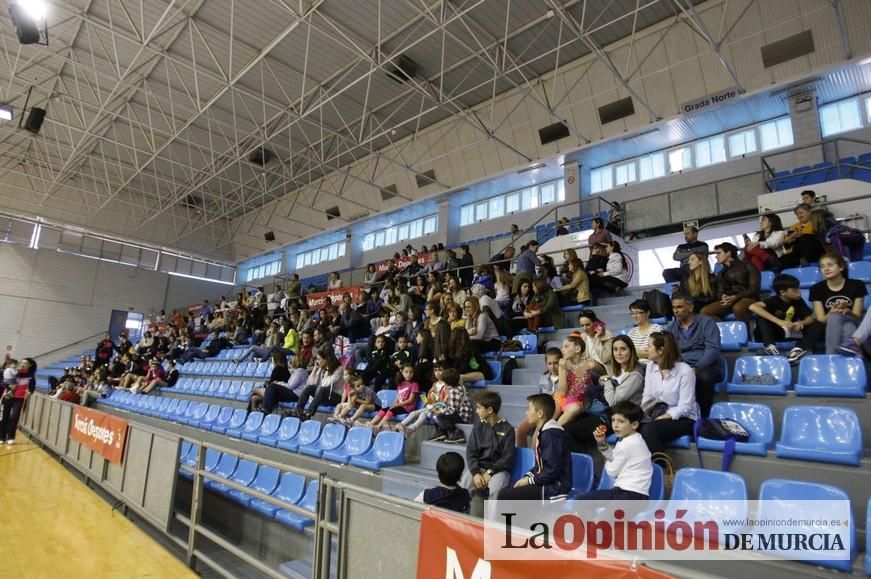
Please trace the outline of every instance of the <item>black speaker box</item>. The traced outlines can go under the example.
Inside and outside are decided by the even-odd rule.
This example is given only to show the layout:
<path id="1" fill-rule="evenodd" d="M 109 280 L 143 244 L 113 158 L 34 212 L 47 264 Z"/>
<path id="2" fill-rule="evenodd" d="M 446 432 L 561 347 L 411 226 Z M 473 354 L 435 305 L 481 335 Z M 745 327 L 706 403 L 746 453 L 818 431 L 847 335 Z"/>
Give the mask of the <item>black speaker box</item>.
<path id="1" fill-rule="evenodd" d="M 23 126 L 27 130 L 35 134 L 39 132 L 43 123 L 46 114 L 46 110 L 38 107 L 32 107 L 28 116 Z"/>

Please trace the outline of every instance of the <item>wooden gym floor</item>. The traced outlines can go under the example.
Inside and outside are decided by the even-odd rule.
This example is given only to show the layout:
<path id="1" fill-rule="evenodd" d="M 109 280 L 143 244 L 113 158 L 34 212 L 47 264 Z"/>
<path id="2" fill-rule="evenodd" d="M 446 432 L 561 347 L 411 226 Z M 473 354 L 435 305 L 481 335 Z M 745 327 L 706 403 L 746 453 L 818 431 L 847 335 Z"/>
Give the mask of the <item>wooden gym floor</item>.
<path id="1" fill-rule="evenodd" d="M 0 446 L 0 570 L 0 578 L 40 579 L 44 578 L 85 579 L 152 577 L 161 578 L 177 578 L 198 577 L 192 571 L 118 511 L 113 512 L 110 504 L 91 490 L 79 479 L 19 432 L 15 444 Z"/>

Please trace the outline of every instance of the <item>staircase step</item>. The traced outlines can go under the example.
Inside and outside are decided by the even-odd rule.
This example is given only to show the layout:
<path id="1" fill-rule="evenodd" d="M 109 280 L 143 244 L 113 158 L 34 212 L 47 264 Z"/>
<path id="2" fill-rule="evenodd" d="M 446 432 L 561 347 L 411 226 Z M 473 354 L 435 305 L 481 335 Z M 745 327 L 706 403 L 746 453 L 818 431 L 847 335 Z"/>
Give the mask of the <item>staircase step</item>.
<path id="1" fill-rule="evenodd" d="M 382 491 L 389 494 L 412 500 L 423 491 L 438 484 L 438 479 L 436 471 L 415 464 L 392 468 L 382 470 Z"/>
<path id="2" fill-rule="evenodd" d="M 421 444 L 420 463 L 421 467 L 435 471 L 438 458 L 443 454 L 447 452 L 456 452 L 465 458 L 466 450 L 466 444 L 449 444 L 442 442 L 435 442 L 427 441 Z"/>

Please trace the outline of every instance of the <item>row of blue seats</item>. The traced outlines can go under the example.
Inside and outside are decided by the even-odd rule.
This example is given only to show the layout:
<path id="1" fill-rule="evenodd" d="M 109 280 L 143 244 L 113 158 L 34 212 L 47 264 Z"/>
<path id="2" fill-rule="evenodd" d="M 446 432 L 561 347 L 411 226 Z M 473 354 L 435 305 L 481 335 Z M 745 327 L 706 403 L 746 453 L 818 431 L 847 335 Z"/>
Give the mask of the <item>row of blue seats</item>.
<path id="1" fill-rule="evenodd" d="M 349 430 L 342 424 L 329 424 L 322 428 L 322 424 L 314 419 L 301 423 L 297 417 L 282 417 L 276 414 L 265 415 L 261 412 L 248 412 L 244 409 L 184 400 L 165 398 L 121 392 L 117 392 L 100 402 L 110 406 L 180 423 L 233 437 L 333 461 L 372 470 L 404 464 L 405 439 L 401 433 L 384 431 L 378 434 L 373 441 L 371 429 L 364 427 L 353 427 Z"/>
<path id="2" fill-rule="evenodd" d="M 237 364 L 232 362 L 215 362 L 200 361 L 193 362 L 180 366 L 180 373 L 186 375 L 222 376 L 256 378 L 268 378 L 272 371 L 273 365 L 270 361 L 254 362 L 249 362 Z"/>
<path id="3" fill-rule="evenodd" d="M 871 181 L 871 153 L 865 153 L 857 157 L 852 156 L 839 159 L 837 166 L 831 161 L 822 162 L 811 166 L 801 166 L 791 170 L 774 172 L 774 184 L 776 190 L 784 190 L 804 186 L 814 185 L 832 180 L 849 178 L 866 181 Z"/>
<path id="4" fill-rule="evenodd" d="M 236 381 L 224 379 L 209 379 L 189 378 L 185 377 L 179 379 L 174 387 L 163 387 L 158 390 L 182 393 L 188 395 L 198 395 L 247 402 L 251 395 L 253 388 L 259 383 L 252 381 Z"/>
<path id="5" fill-rule="evenodd" d="M 231 488 L 218 480 L 208 479 L 204 481 L 205 488 L 220 494 L 266 516 L 301 532 L 307 527 L 313 525 L 318 496 L 318 484 L 315 479 L 307 483 L 303 476 L 290 472 L 281 473 L 277 468 L 258 464 L 248 459 L 240 460 L 231 454 L 224 454 L 212 449 L 207 449 L 204 464 L 205 470 L 222 478 L 272 497 L 285 503 L 292 504 L 311 512 L 313 517 L 307 517 L 282 508 L 244 492 Z M 180 463 L 190 468 L 196 468 L 198 446 L 184 440 L 180 455 Z M 187 470 L 180 467 L 179 472 L 183 477 L 191 479 L 193 475 Z"/>
<path id="6" fill-rule="evenodd" d="M 791 368 L 787 359 L 782 356 L 741 356 L 736 359 L 731 380 L 727 380 L 726 391 L 733 394 L 784 395 L 793 388 L 797 396 L 842 397 L 865 398 L 867 391 L 868 383 L 864 361 L 860 358 L 837 355 L 806 355 L 800 361 L 797 379 L 793 386 Z M 771 384 L 759 384 L 757 378 L 763 376 L 772 378 Z"/>

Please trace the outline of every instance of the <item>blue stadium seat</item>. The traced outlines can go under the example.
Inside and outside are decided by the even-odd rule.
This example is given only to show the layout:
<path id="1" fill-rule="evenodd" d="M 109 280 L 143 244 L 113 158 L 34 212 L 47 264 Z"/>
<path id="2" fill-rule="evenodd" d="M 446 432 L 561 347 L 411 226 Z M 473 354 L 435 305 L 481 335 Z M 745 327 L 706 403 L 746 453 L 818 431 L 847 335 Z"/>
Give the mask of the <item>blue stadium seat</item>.
<path id="1" fill-rule="evenodd" d="M 212 380 L 208 378 L 203 379 L 199 387 L 196 392 L 196 394 L 204 396 L 206 395 L 208 390 L 211 386 Z"/>
<path id="2" fill-rule="evenodd" d="M 258 443 L 266 445 L 276 447 L 280 441 L 286 441 L 291 439 L 298 434 L 300 423 L 298 417 L 286 417 L 281 420 L 279 428 L 274 434 L 268 435 L 262 435 L 258 437 Z"/>
<path id="3" fill-rule="evenodd" d="M 729 379 L 729 375 L 728 364 L 725 357 L 720 356 L 719 360 L 719 364 L 721 371 L 722 379 L 719 383 L 715 384 L 715 392 L 724 392 L 727 390 L 727 386 Z"/>
<path id="4" fill-rule="evenodd" d="M 202 378 L 196 378 L 191 381 L 188 387 L 188 392 L 195 393 L 199 391 L 201 387 L 202 383 Z"/>
<path id="5" fill-rule="evenodd" d="M 343 464 L 347 464 L 352 457 L 359 456 L 368 451 L 372 443 L 372 429 L 361 426 L 357 426 L 349 429 L 344 443 L 339 447 L 333 450 L 325 450 L 321 456 L 323 459 Z"/>
<path id="6" fill-rule="evenodd" d="M 252 483 L 256 476 L 258 468 L 258 464 L 250 460 L 244 459 L 239 461 L 236 469 L 232 475 L 227 479 L 242 486 L 248 486 Z M 229 495 L 232 489 L 224 483 L 219 481 L 214 481 L 208 486 L 211 490 L 225 495 Z"/>
<path id="7" fill-rule="evenodd" d="M 718 402 L 711 407 L 710 418 L 727 418 L 737 421 L 750 433 L 750 439 L 747 443 L 736 442 L 735 449 L 736 454 L 748 454 L 762 456 L 766 456 L 768 450 L 774 448 L 774 422 L 771 410 L 767 405 L 750 403 Z M 698 448 L 704 450 L 723 451 L 725 442 L 721 440 L 715 440 L 699 437 L 696 441 Z"/>
<path id="8" fill-rule="evenodd" d="M 165 416 L 170 403 L 172 399 L 168 398 L 163 398 L 160 403 L 158 407 L 155 411 L 155 416 L 161 417 Z"/>
<path id="9" fill-rule="evenodd" d="M 371 449 L 362 455 L 351 458 L 350 464 L 362 468 L 376 471 L 384 467 L 397 466 L 404 464 L 405 445 L 405 438 L 400 432 L 382 431 L 377 436 Z"/>
<path id="10" fill-rule="evenodd" d="M 305 445 L 313 443 L 320 437 L 321 431 L 321 423 L 315 420 L 308 420 L 301 425 L 296 436 L 288 440 L 278 441 L 277 447 L 281 449 L 296 452 L 301 445 Z"/>
<path id="11" fill-rule="evenodd" d="M 191 402 L 187 400 L 179 400 L 178 404 L 171 414 L 168 414 L 167 417 L 169 420 L 178 421 L 181 416 L 183 416 Z"/>
<path id="12" fill-rule="evenodd" d="M 248 412 L 244 409 L 237 409 L 232 409 L 232 414 L 229 420 L 226 424 L 221 424 L 217 423 L 211 427 L 212 431 L 224 434 L 229 430 L 240 429 L 245 422 Z"/>
<path id="13" fill-rule="evenodd" d="M 208 411 L 209 407 L 208 403 L 204 402 L 194 403 L 195 409 L 190 414 L 186 413 L 184 423 L 196 427 L 205 417 Z"/>
<path id="14" fill-rule="evenodd" d="M 248 485 L 251 489 L 270 496 L 278 487 L 280 472 L 277 468 L 266 466 L 260 466 L 253 481 Z M 255 497 L 247 493 L 235 489 L 231 489 L 228 494 L 230 498 L 242 504 L 246 507 L 250 507 Z"/>
<path id="15" fill-rule="evenodd" d="M 314 524 L 314 517 L 310 518 L 291 512 L 285 509 L 278 509 L 274 516 L 276 520 L 302 533 L 305 528 Z M 305 494 L 299 503 L 299 507 L 315 513 L 317 504 L 318 484 L 316 480 L 309 481 Z"/>
<path id="16" fill-rule="evenodd" d="M 271 362 L 265 361 L 258 364 L 255 376 L 261 378 L 268 378 L 272 372 L 273 366 Z"/>
<path id="17" fill-rule="evenodd" d="M 205 458 L 204 469 L 209 472 L 213 472 L 223 454 L 213 449 L 207 449 Z M 191 450 L 184 458 L 184 464 L 191 468 L 196 468 L 197 455 L 199 447 L 193 444 Z M 192 474 L 182 470 L 178 472 L 184 477 L 189 479 L 193 478 Z"/>
<path id="18" fill-rule="evenodd" d="M 848 267 L 849 271 L 849 277 L 852 279 L 856 279 L 865 283 L 871 283 L 871 264 L 867 261 L 856 261 L 850 263 Z"/>
<path id="19" fill-rule="evenodd" d="M 867 387 L 867 378 L 864 362 L 862 358 L 837 355 L 811 355 L 801 359 L 795 390 L 797 395 L 806 396 L 851 397 L 864 398 Z"/>
<path id="20" fill-rule="evenodd" d="M 260 427 L 264 418 L 264 414 L 261 412 L 250 412 L 243 423 L 237 427 L 228 427 L 225 433 L 227 435 L 236 438 L 241 438 L 243 433 L 254 434 Z"/>
<path id="21" fill-rule="evenodd" d="M 230 478 L 236 470 L 239 462 L 237 457 L 229 454 L 222 454 L 220 459 L 213 473 L 218 476 L 225 479 L 230 479 Z M 205 481 L 205 487 L 211 487 L 217 484 L 221 484 L 218 480 L 209 479 Z"/>
<path id="22" fill-rule="evenodd" d="M 296 504 L 302 499 L 305 488 L 305 478 L 295 473 L 287 472 L 282 475 L 279 483 L 274 492 L 270 493 L 273 497 L 289 504 Z M 279 507 L 261 499 L 254 498 L 250 503 L 250 508 L 267 516 L 273 518 Z"/>
<path id="23" fill-rule="evenodd" d="M 217 385 L 214 391 L 211 395 L 218 398 L 227 398 L 227 393 L 229 389 L 231 382 L 230 380 L 222 380 L 216 381 Z"/>
<path id="24" fill-rule="evenodd" d="M 692 437 L 688 435 L 684 435 L 673 440 L 668 444 L 668 448 L 688 449 L 691 447 Z"/>
<path id="25" fill-rule="evenodd" d="M 235 409 L 231 407 L 221 407 L 219 414 L 215 420 L 210 424 L 202 426 L 216 432 L 221 432 L 223 431 L 218 429 L 226 429 L 234 413 Z"/>
<path id="26" fill-rule="evenodd" d="M 840 407 L 800 406 L 793 406 L 786 409 L 783 416 L 780 440 L 776 444 L 776 456 L 783 458 L 859 466 L 862 454 L 862 435 L 860 423 L 857 414 L 852 409 Z"/>
<path id="27" fill-rule="evenodd" d="M 739 474 L 696 468 L 682 468 L 677 471 L 674 480 L 670 501 L 710 501 L 714 503 L 721 501 L 747 501 L 746 485 L 744 480 Z"/>
<path id="28" fill-rule="evenodd" d="M 594 482 L 594 465 L 592 457 L 587 454 L 575 453 L 571 453 L 572 475 L 572 488 L 571 492 L 573 495 L 587 493 L 592 489 Z"/>
<path id="29" fill-rule="evenodd" d="M 766 292 L 771 292 L 772 288 L 773 280 L 775 276 L 774 272 L 770 271 L 762 271 L 760 275 L 760 287 L 761 291 Z"/>
<path id="30" fill-rule="evenodd" d="M 298 448 L 298 452 L 311 456 L 320 457 L 325 450 L 334 450 L 340 446 L 344 442 L 346 430 L 345 426 L 341 424 L 327 424 L 323 429 L 322 433 L 318 440 L 307 445 L 302 445 Z"/>
<path id="31" fill-rule="evenodd" d="M 222 382 L 220 379 L 215 379 L 210 381 L 209 387 L 205 389 L 204 395 L 210 397 L 214 397 L 218 396 L 218 391 Z"/>
<path id="32" fill-rule="evenodd" d="M 866 574 L 871 576 L 871 535 L 868 531 L 871 527 L 871 499 L 869 499 L 867 507 L 866 528 L 865 564 Z"/>
<path id="33" fill-rule="evenodd" d="M 281 423 L 281 416 L 277 414 L 270 414 L 265 416 L 259 428 L 255 431 L 251 432 L 244 430 L 242 434 L 242 439 L 257 443 L 260 438 L 272 435 L 276 433 Z"/>
<path id="34" fill-rule="evenodd" d="M 502 368 L 501 363 L 497 361 L 487 360 L 486 362 L 490 367 L 493 373 L 493 379 L 487 380 L 482 380 L 470 383 L 466 386 L 477 388 L 484 388 L 492 384 L 499 384 L 502 377 Z"/>
<path id="35" fill-rule="evenodd" d="M 662 468 L 659 464 L 653 463 L 653 475 L 651 481 L 649 493 L 649 500 L 653 501 L 657 501 L 663 498 L 665 493 L 665 487 L 664 476 Z M 600 478 L 598 489 L 603 490 L 611 489 L 614 485 L 614 481 L 603 468 Z"/>
<path id="36" fill-rule="evenodd" d="M 397 390 L 380 390 L 376 395 L 379 404 L 382 409 L 388 409 L 393 406 L 397 398 Z"/>
<path id="37" fill-rule="evenodd" d="M 208 406 L 206 413 L 197 425 L 200 428 L 209 429 L 211 425 L 215 423 L 221 411 L 221 405 L 213 404 Z"/>
<path id="38" fill-rule="evenodd" d="M 748 342 L 748 333 L 746 323 L 738 321 L 733 321 L 729 322 L 717 322 L 721 334 L 720 345 L 722 351 L 741 351 Z"/>
<path id="39" fill-rule="evenodd" d="M 836 487 L 824 484 L 777 479 L 770 479 L 763 482 L 760 488 L 759 499 L 759 511 L 757 515 L 758 520 L 775 519 L 788 512 L 798 512 L 799 506 L 789 507 L 794 501 L 807 501 L 826 500 L 849 501 L 849 496 L 842 490 Z M 856 553 L 857 547 L 855 518 L 849 515 L 851 552 L 849 559 L 832 561 L 802 561 L 809 564 L 835 569 L 849 573 L 852 569 L 852 560 Z M 801 530 L 809 532 L 819 532 L 818 528 L 809 527 Z M 774 507 L 778 510 L 769 513 Z M 790 528 L 790 532 L 796 532 Z"/>
<path id="40" fill-rule="evenodd" d="M 230 400 L 235 400 L 238 394 L 241 387 L 242 383 L 241 381 L 231 381 L 223 397 Z"/>
<path id="41" fill-rule="evenodd" d="M 801 289 L 802 288 L 809 288 L 815 284 L 822 280 L 822 278 L 818 267 L 817 265 L 785 269 L 780 273 L 792 275 L 799 279 Z"/>
<path id="42" fill-rule="evenodd" d="M 256 386 L 255 382 L 247 381 L 249 382 L 242 382 L 240 385 L 239 390 L 235 397 L 237 401 L 247 402 L 250 398 L 254 387 Z"/>
<path id="43" fill-rule="evenodd" d="M 786 357 L 780 356 L 741 356 L 735 362 L 732 378 L 727 385 L 727 392 L 731 394 L 752 394 L 785 395 L 791 384 L 791 368 Z M 759 376 L 770 375 L 776 379 L 776 383 L 771 385 L 765 384 L 744 383 L 743 377 Z"/>
<path id="44" fill-rule="evenodd" d="M 514 459 L 511 472 L 511 482 L 512 484 L 521 478 L 527 473 L 533 469 L 535 465 L 535 459 L 532 449 L 528 448 L 518 448 L 515 449 Z"/>
<path id="45" fill-rule="evenodd" d="M 169 404 L 167 408 L 164 412 L 163 418 L 168 419 L 169 415 L 173 414 L 177 408 L 180 401 L 180 399 L 171 399 Z M 129 398 L 126 395 L 125 398 Z M 119 395 L 122 393 L 118 393 Z"/>
<path id="46" fill-rule="evenodd" d="M 249 362 L 245 367 L 242 375 L 247 378 L 252 378 L 256 376 L 257 369 L 258 363 L 256 362 Z"/>
<path id="47" fill-rule="evenodd" d="M 840 178 L 848 178 L 851 170 L 852 169 L 851 165 L 855 165 L 857 162 L 855 157 L 845 157 L 838 160 L 839 169 L 838 176 Z"/>

